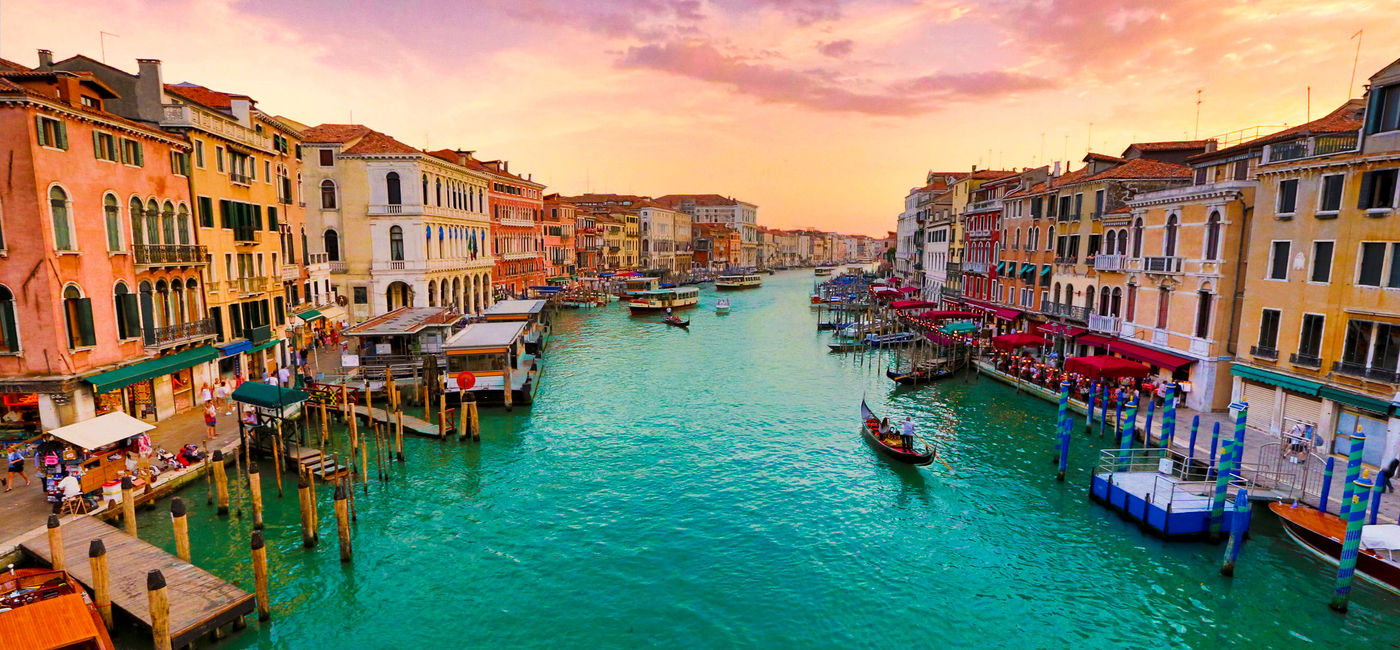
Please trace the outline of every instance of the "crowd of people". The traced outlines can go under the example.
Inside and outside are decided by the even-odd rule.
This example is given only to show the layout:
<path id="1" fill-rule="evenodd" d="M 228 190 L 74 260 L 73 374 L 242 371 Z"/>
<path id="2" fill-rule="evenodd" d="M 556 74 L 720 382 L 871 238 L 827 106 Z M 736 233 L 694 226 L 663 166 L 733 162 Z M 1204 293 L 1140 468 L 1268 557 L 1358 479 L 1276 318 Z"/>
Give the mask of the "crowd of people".
<path id="1" fill-rule="evenodd" d="M 1093 379 L 1082 374 L 1062 370 L 1062 360 L 1054 352 L 1041 359 L 1027 354 L 997 352 L 994 363 L 998 370 L 1056 393 L 1060 391 L 1062 381 L 1071 381 L 1070 397 L 1084 402 L 1092 390 L 1096 402 L 1105 396 L 1110 410 L 1120 404 L 1126 405 L 1135 401 L 1144 408 L 1149 399 L 1164 407 L 1169 383 L 1152 377 L 1132 377 Z M 1177 397 L 1190 388 L 1186 382 L 1176 382 Z M 1107 385 L 1106 395 L 1102 390 L 1101 385 Z"/>

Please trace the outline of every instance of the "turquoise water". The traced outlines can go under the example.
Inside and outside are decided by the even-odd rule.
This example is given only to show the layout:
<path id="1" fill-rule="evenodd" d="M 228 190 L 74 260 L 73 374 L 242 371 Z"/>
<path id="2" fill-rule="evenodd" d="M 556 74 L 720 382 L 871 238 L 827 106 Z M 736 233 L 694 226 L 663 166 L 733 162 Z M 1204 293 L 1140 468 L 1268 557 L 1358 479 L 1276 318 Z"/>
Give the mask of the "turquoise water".
<path id="1" fill-rule="evenodd" d="M 829 356 L 807 304 L 810 270 L 768 276 L 760 290 L 731 293 L 733 314 L 695 309 L 690 333 L 612 308 L 559 315 L 540 392 L 533 409 L 485 410 L 480 444 L 406 439 L 407 462 L 359 498 L 353 565 L 339 564 L 329 490 L 321 492 L 321 546 L 301 549 L 294 491 L 278 500 L 270 471 L 263 470 L 274 621 L 251 626 L 220 647 L 716 647 L 1004 646 L 1041 647 L 1277 647 L 1304 643 L 1368 645 L 1400 638 L 1400 598 L 1358 583 L 1350 615 L 1336 616 L 1327 607 L 1335 571 L 1295 546 L 1267 511 L 1256 512 L 1256 536 L 1245 545 L 1234 580 L 1218 576 L 1223 545 L 1159 542 L 1087 499 L 1088 471 L 1099 439 L 1076 436 L 1067 482 L 1055 482 L 1049 437 L 1055 407 L 986 379 L 959 378 L 919 389 L 894 389 L 874 357 Z M 202 484 L 187 488 L 194 563 L 251 590 L 250 517 L 216 519 Z M 882 415 L 912 414 L 955 470 L 897 467 L 874 455 L 857 434 L 861 395 Z M 166 503 L 140 520 L 143 537 L 172 550 Z"/>

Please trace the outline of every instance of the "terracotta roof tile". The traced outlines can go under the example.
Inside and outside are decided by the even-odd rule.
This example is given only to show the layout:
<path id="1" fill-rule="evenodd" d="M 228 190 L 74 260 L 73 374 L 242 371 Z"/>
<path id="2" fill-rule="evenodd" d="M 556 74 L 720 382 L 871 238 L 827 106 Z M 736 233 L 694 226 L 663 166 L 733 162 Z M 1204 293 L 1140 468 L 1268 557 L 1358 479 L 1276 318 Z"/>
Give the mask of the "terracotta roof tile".
<path id="1" fill-rule="evenodd" d="M 1120 165 L 1090 176 L 1072 182 L 1079 183 L 1106 180 L 1179 179 L 1190 179 L 1193 171 L 1187 166 L 1141 158 L 1127 161 Z"/>
<path id="2" fill-rule="evenodd" d="M 6 59 L 0 58 L 0 69 L 11 71 L 25 71 L 32 70 L 28 66 Z"/>
<path id="3" fill-rule="evenodd" d="M 1208 146 L 1213 140 L 1208 139 L 1206 140 L 1193 140 L 1148 142 L 1134 143 L 1129 145 L 1128 149 L 1135 148 L 1140 151 L 1147 152 L 1174 151 L 1202 149 Z"/>
<path id="4" fill-rule="evenodd" d="M 1352 99 L 1330 113 L 1316 120 L 1233 146 L 1215 151 L 1198 154 L 1187 159 L 1190 162 L 1212 159 L 1216 157 L 1233 155 L 1246 150 L 1315 134 L 1326 134 L 1358 131 L 1363 124 L 1365 111 L 1365 101 L 1361 99 Z"/>
<path id="5" fill-rule="evenodd" d="M 353 155 L 397 154 L 413 154 L 422 152 L 387 135 L 373 130 L 362 125 L 344 124 L 324 124 L 306 129 L 302 134 L 303 142 L 310 144 L 336 143 L 343 145 L 343 153 Z"/>
<path id="6" fill-rule="evenodd" d="M 220 92 L 195 84 L 186 82 L 178 84 L 165 84 L 165 91 L 204 106 L 220 110 L 230 110 L 232 99 L 245 99 L 252 101 L 250 97 L 246 95 Z"/>

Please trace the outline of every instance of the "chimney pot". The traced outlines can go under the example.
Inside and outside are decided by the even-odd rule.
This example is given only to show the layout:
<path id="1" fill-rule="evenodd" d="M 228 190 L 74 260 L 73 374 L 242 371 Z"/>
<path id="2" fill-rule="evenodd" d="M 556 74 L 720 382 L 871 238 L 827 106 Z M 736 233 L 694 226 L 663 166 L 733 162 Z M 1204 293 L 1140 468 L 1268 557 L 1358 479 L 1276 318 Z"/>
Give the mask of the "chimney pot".
<path id="1" fill-rule="evenodd" d="M 43 70 L 47 70 L 51 68 L 53 63 L 51 50 L 45 49 L 39 49 L 38 52 L 39 69 Z"/>

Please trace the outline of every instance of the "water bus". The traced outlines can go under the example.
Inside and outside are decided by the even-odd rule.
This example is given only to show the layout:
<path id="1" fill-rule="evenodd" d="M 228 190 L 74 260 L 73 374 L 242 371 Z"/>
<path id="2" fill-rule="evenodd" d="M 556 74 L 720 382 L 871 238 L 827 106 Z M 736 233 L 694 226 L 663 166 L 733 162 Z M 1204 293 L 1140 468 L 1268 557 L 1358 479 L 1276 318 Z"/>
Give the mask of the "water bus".
<path id="1" fill-rule="evenodd" d="M 549 327 L 543 320 L 542 314 L 547 300 L 533 299 L 535 300 L 506 300 L 495 303 L 483 312 L 483 317 L 489 322 L 522 322 L 526 324 L 524 337 L 526 353 L 540 356 L 547 345 Z"/>
<path id="2" fill-rule="evenodd" d="M 621 278 L 621 284 L 619 297 L 623 298 L 627 298 L 637 293 L 656 290 L 660 288 L 660 279 L 656 277 L 646 276 L 633 276 Z"/>
<path id="3" fill-rule="evenodd" d="M 539 376 L 542 371 L 541 358 L 526 351 L 527 322 L 519 321 L 473 323 L 451 337 L 443 346 L 447 361 L 447 372 L 444 378 L 445 389 L 450 393 L 460 393 L 459 375 L 466 372 L 467 391 L 473 394 L 477 402 L 486 404 L 503 403 L 508 389 L 511 404 L 530 404 L 538 388 Z"/>
<path id="4" fill-rule="evenodd" d="M 819 266 L 814 269 L 814 276 L 830 276 L 835 272 L 836 268 L 835 266 Z"/>
<path id="5" fill-rule="evenodd" d="M 715 288 L 719 290 L 734 290 L 754 288 L 761 286 L 762 282 L 761 276 L 756 274 L 735 274 L 731 275 L 721 275 L 716 278 L 714 284 Z"/>
<path id="6" fill-rule="evenodd" d="M 661 289 L 639 292 L 631 296 L 627 303 L 633 314 L 644 313 L 670 309 L 678 309 L 695 307 L 699 302 L 699 289 L 692 287 L 682 287 Z"/>

